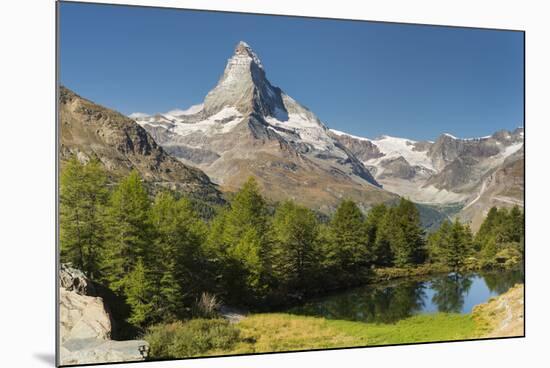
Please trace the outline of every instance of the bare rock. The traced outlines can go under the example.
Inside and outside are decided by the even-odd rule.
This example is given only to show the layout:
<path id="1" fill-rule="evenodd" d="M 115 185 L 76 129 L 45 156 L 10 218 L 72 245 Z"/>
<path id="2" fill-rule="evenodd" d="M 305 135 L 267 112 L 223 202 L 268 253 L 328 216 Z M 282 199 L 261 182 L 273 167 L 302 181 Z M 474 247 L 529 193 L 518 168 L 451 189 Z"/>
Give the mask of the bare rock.
<path id="1" fill-rule="evenodd" d="M 142 340 L 114 341 L 110 340 L 112 331 L 111 319 L 105 307 L 102 297 L 93 296 L 96 291 L 91 281 L 85 276 L 83 272 L 62 263 L 59 275 L 60 281 L 59 305 L 60 311 L 60 365 L 85 364 L 116 362 L 140 361 L 145 359 L 149 346 L 147 342 Z"/>
<path id="2" fill-rule="evenodd" d="M 66 365 L 75 364 L 91 364 L 100 363 L 123 362 L 132 362 L 144 360 L 149 344 L 143 340 L 116 341 L 110 340 L 94 340 L 74 340 L 69 342 L 62 347 L 62 364 Z"/>
<path id="3" fill-rule="evenodd" d="M 74 291 L 70 291 L 60 288 L 60 328 L 61 342 L 63 343 L 68 340 L 75 339 L 86 339 L 91 338 L 103 340 L 109 339 L 111 335 L 111 325 L 110 318 L 105 309 L 102 298 L 96 297 L 81 295 Z"/>
<path id="4" fill-rule="evenodd" d="M 64 289 L 68 291 L 73 291 L 81 295 L 88 295 L 92 296 L 95 295 L 95 290 L 92 284 L 84 274 L 83 272 L 66 264 L 61 264 L 59 273 L 60 281 L 60 286 Z"/>

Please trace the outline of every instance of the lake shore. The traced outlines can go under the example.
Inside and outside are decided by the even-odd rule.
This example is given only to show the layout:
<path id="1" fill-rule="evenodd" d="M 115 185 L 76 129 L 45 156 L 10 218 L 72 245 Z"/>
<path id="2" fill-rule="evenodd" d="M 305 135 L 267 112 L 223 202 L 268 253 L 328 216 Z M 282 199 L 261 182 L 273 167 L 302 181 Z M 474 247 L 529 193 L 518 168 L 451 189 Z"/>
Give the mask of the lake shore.
<path id="1" fill-rule="evenodd" d="M 393 323 L 368 323 L 353 321 L 328 319 L 321 317 L 302 316 L 285 313 L 267 313 L 251 314 L 232 325 L 239 329 L 239 338 L 230 348 L 208 350 L 193 356 L 208 356 L 322 349 L 349 347 L 360 347 L 432 342 L 440 342 L 498 337 L 523 336 L 523 284 L 517 284 L 506 292 L 474 307 L 473 312 L 468 314 L 448 313 L 437 313 L 412 316 Z"/>
<path id="2" fill-rule="evenodd" d="M 490 332 L 484 337 L 501 337 L 524 336 L 524 284 L 517 284 L 505 293 L 497 297 L 491 299 L 486 303 L 481 304 L 475 307 L 472 313 L 474 319 L 478 319 L 483 321 L 487 321 Z"/>

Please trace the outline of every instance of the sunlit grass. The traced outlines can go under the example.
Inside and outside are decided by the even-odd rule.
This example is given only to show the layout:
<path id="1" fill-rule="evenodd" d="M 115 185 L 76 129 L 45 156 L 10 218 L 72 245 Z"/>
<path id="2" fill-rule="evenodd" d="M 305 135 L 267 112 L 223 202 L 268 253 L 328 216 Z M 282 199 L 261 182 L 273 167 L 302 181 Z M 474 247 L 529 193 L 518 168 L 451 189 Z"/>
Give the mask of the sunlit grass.
<path id="1" fill-rule="evenodd" d="M 343 347 L 364 346 L 458 340 L 476 338 L 486 334 L 487 324 L 481 319 L 474 320 L 471 315 L 451 314 L 440 313 L 429 315 L 419 315 L 402 320 L 394 324 L 379 324 L 337 320 L 328 320 L 324 318 L 299 316 L 294 314 L 260 314 L 252 315 L 242 320 L 237 326 L 241 331 L 240 340 L 230 351 L 211 351 L 210 355 L 269 352 Z"/>

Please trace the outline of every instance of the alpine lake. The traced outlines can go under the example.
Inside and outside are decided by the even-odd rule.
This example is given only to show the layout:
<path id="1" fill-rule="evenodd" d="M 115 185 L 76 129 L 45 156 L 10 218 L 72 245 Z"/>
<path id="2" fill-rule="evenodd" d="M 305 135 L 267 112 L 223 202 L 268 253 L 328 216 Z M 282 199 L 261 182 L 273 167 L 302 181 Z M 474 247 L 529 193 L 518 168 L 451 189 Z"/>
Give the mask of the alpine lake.
<path id="1" fill-rule="evenodd" d="M 303 304 L 290 308 L 287 312 L 292 314 L 299 315 L 322 317 L 329 319 L 356 321 L 370 323 L 394 323 L 402 319 L 420 314 L 430 314 L 440 312 L 465 314 L 471 313 L 474 306 L 486 302 L 492 297 L 502 294 L 517 283 L 524 283 L 524 272 L 520 270 L 509 270 L 460 274 L 456 273 L 433 275 L 425 277 L 397 279 L 380 283 L 367 285 L 309 300 Z"/>

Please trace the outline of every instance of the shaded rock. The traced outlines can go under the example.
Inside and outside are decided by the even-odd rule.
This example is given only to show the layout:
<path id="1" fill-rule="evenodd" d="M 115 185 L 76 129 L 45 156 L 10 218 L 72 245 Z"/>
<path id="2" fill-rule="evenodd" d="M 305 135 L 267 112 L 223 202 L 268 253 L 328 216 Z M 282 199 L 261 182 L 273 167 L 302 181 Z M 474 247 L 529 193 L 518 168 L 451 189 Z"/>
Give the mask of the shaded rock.
<path id="1" fill-rule="evenodd" d="M 59 273 L 60 281 L 60 286 L 68 291 L 73 291 L 81 295 L 95 295 L 95 289 L 91 282 L 87 278 L 82 271 L 72 267 L 67 264 L 61 264 Z"/>

